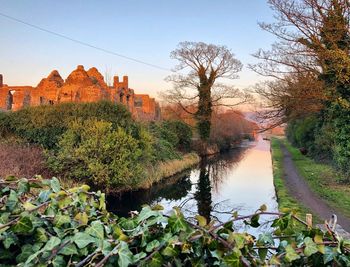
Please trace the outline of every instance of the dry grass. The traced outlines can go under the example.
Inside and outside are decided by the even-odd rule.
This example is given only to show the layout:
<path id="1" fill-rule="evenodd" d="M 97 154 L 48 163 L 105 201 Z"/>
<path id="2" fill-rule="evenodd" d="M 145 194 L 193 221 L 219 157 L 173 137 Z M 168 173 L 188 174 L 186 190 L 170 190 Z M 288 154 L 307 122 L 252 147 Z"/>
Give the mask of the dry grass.
<path id="1" fill-rule="evenodd" d="M 11 175 L 18 177 L 24 177 L 29 178 L 35 175 L 41 175 L 46 178 L 51 178 L 52 175 L 46 166 L 42 148 L 32 145 L 26 144 L 20 140 L 15 138 L 7 138 L 1 140 L 0 145 L 0 177 L 5 177 Z"/>
<path id="2" fill-rule="evenodd" d="M 163 179 L 168 178 L 178 173 L 186 170 L 198 164 L 200 160 L 199 156 L 195 153 L 188 153 L 190 154 L 185 154 L 181 160 L 171 160 L 166 162 L 162 162 L 154 166 L 148 168 L 148 176 L 145 180 L 141 185 L 140 188 L 150 188 L 153 184 L 158 182 Z"/>

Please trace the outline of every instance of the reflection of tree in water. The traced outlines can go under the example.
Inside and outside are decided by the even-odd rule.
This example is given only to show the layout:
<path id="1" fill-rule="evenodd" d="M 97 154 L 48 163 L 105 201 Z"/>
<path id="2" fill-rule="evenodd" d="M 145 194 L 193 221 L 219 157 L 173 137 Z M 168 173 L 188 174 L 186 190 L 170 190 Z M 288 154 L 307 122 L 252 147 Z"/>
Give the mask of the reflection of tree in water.
<path id="1" fill-rule="evenodd" d="M 189 172 L 180 176 L 176 176 L 172 177 L 154 185 L 148 190 L 140 190 L 132 192 L 126 192 L 117 196 L 111 195 L 107 196 L 107 200 L 108 210 L 118 215 L 123 216 L 127 216 L 130 210 L 141 210 L 142 205 L 156 202 L 162 199 L 173 200 L 173 201 L 182 199 L 182 198 L 186 197 L 191 189 L 192 184 L 189 178 Z"/>
<path id="2" fill-rule="evenodd" d="M 197 190 L 194 194 L 194 199 L 197 201 L 198 213 L 209 221 L 211 216 L 212 203 L 211 190 L 211 186 L 209 177 L 209 173 L 207 168 L 207 162 L 205 158 L 203 158 L 200 163 L 200 172 L 199 179 L 197 185 Z"/>
<path id="3" fill-rule="evenodd" d="M 227 172 L 232 170 L 244 156 L 246 149 L 242 148 L 228 152 L 217 157 L 206 158 L 202 158 L 199 168 L 200 168 L 200 172 L 199 177 L 196 188 L 197 190 L 194 194 L 194 199 L 197 201 L 198 213 L 204 217 L 208 220 L 213 216 L 212 212 L 219 212 L 212 209 L 220 208 L 220 205 L 225 203 L 212 203 L 212 196 L 211 191 L 213 187 L 217 193 L 220 185 L 227 176 Z"/>
<path id="4" fill-rule="evenodd" d="M 245 154 L 247 150 L 247 148 L 239 148 L 232 150 L 217 157 L 215 157 L 208 161 L 208 167 L 209 178 L 212 184 L 212 186 L 215 192 L 219 192 L 219 187 L 223 182 L 223 181 L 227 176 L 228 171 L 232 171 L 238 164 L 241 161 Z"/>

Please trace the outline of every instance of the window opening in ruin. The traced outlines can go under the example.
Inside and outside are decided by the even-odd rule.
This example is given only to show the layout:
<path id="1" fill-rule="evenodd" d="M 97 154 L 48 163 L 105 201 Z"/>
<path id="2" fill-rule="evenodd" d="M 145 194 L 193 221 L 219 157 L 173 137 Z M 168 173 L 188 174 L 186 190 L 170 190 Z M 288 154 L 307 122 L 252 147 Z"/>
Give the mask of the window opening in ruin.
<path id="1" fill-rule="evenodd" d="M 27 107 L 30 106 L 31 98 L 30 94 L 27 92 L 24 97 L 23 102 L 23 107 Z"/>
<path id="2" fill-rule="evenodd" d="M 141 108 L 143 104 L 142 99 L 135 99 L 134 102 L 134 106 L 138 108 Z"/>
<path id="3" fill-rule="evenodd" d="M 7 96 L 6 99 L 6 110 L 12 110 L 13 104 L 13 97 L 14 91 L 9 91 Z"/>

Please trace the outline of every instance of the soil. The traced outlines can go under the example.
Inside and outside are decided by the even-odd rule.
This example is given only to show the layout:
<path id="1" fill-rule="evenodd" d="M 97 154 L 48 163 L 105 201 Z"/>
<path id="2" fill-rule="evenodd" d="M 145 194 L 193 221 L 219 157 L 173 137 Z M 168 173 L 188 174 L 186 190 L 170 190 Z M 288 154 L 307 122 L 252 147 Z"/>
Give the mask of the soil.
<path id="1" fill-rule="evenodd" d="M 311 191 L 304 178 L 300 176 L 293 162 L 291 155 L 285 146 L 286 145 L 281 144 L 281 148 L 284 156 L 283 162 L 284 170 L 284 176 L 286 185 L 289 192 L 294 198 L 312 211 L 316 215 L 323 220 L 329 220 L 333 214 L 337 214 L 337 223 L 348 232 L 350 231 L 350 219 L 342 215 L 341 212 L 331 207 L 321 198 Z"/>

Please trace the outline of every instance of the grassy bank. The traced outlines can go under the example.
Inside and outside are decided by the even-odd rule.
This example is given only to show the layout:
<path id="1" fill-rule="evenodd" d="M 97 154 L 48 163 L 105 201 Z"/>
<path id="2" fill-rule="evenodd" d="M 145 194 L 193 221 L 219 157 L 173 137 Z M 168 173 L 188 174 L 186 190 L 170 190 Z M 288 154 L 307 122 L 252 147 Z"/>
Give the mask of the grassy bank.
<path id="1" fill-rule="evenodd" d="M 342 212 L 345 216 L 350 217 L 350 185 L 343 182 L 342 178 L 339 174 L 333 167 L 326 164 L 316 162 L 316 161 L 301 154 L 298 149 L 294 147 L 285 139 L 283 141 L 292 156 L 293 161 L 301 176 L 305 179 L 309 186 L 311 190 L 317 194 L 323 199 L 332 207 Z"/>
<path id="2" fill-rule="evenodd" d="M 39 174 L 45 178 L 50 178 L 54 176 L 50 171 L 47 166 L 43 148 L 33 144 L 29 144 L 22 139 L 15 136 L 4 138 L 0 139 L 0 177 L 4 178 L 7 176 L 12 175 L 18 177 L 32 177 Z M 186 170 L 198 164 L 200 160 L 199 156 L 195 153 L 189 153 L 184 155 L 181 159 L 170 160 L 159 162 L 155 165 L 146 169 L 146 177 L 142 183 L 132 188 L 133 190 L 150 188 L 153 184 Z M 68 188 L 84 185 L 83 181 L 79 181 L 63 177 L 59 177 L 63 185 Z M 123 191 L 128 190 L 127 188 L 118 188 L 118 191 Z"/>
<path id="3" fill-rule="evenodd" d="M 280 211 L 292 210 L 296 212 L 297 216 L 301 218 L 305 218 L 305 215 L 312 212 L 300 203 L 292 196 L 289 193 L 284 181 L 283 176 L 283 155 L 282 151 L 280 147 L 281 139 L 275 138 L 271 138 L 271 146 L 273 166 L 273 171 L 274 183 L 278 202 Z"/>
<path id="4" fill-rule="evenodd" d="M 144 182 L 140 186 L 140 188 L 146 189 L 151 187 L 151 185 L 158 182 L 163 179 L 168 178 L 176 174 L 184 171 L 198 164 L 201 158 L 195 153 L 189 153 L 184 155 L 182 159 L 177 159 L 164 162 L 161 162 L 154 166 L 150 167 L 147 171 L 148 175 Z"/>

